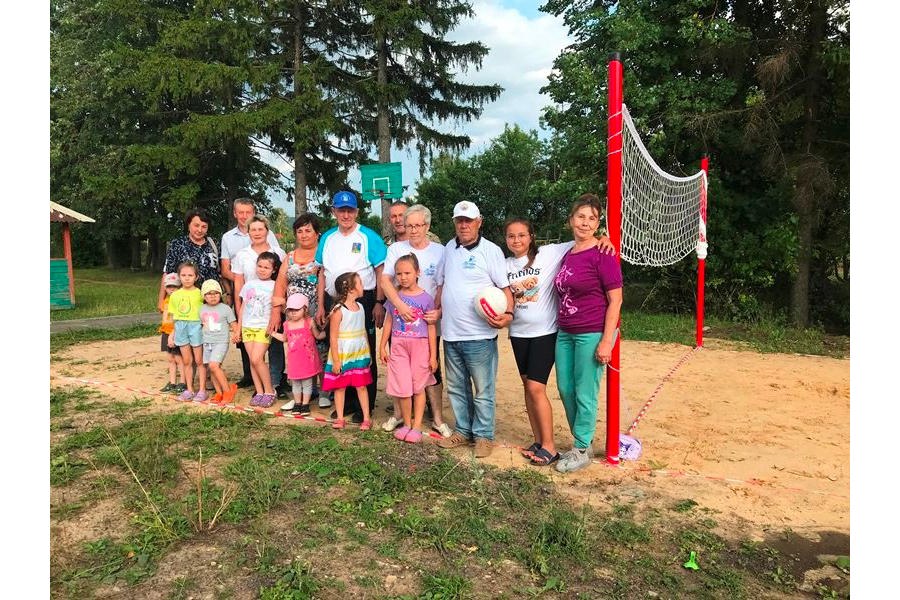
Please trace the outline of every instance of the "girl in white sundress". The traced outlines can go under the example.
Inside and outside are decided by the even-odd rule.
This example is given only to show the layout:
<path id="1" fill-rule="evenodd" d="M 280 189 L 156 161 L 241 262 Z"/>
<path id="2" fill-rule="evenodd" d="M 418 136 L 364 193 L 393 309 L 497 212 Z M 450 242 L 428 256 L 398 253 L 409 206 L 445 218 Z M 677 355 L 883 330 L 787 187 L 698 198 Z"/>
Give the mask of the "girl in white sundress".
<path id="1" fill-rule="evenodd" d="M 341 274 L 336 280 L 335 285 L 338 299 L 328 316 L 330 346 L 328 359 L 324 371 L 322 391 L 334 390 L 334 399 L 336 418 L 331 427 L 342 430 L 345 426 L 344 412 L 345 390 L 348 386 L 356 388 L 364 420 L 360 425 L 361 430 L 371 430 L 371 425 L 367 387 L 372 382 L 370 357 L 363 308 L 357 301 L 363 294 L 362 282 L 358 274 L 354 272 Z"/>

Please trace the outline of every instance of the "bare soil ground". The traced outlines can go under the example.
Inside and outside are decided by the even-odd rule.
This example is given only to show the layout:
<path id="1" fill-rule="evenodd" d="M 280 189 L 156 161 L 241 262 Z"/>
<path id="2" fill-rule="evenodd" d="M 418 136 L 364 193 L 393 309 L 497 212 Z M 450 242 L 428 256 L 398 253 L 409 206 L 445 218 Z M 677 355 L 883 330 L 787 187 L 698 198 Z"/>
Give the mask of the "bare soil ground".
<path id="1" fill-rule="evenodd" d="M 545 470 L 568 496 L 596 505 L 632 504 L 640 509 L 668 505 L 688 498 L 716 515 L 719 536 L 765 541 L 776 546 L 786 530 L 797 534 L 783 552 L 803 554 L 849 554 L 849 361 L 824 357 L 758 353 L 742 350 L 732 344 L 710 339 L 706 348 L 691 355 L 663 386 L 634 433 L 644 444 L 641 459 L 614 467 L 599 463 L 566 477 L 551 470 Z M 51 360 L 52 385 L 79 385 L 70 378 L 95 380 L 106 385 L 91 384 L 111 399 L 129 400 L 145 391 L 155 393 L 165 382 L 165 364 L 157 336 L 133 340 L 84 344 L 65 350 Z M 622 431 L 626 429 L 671 368 L 691 349 L 682 345 L 624 341 L 622 353 Z M 500 338 L 500 363 L 497 386 L 497 448 L 487 462 L 503 468 L 529 468 L 514 446 L 530 443 L 530 431 L 523 407 L 521 385 L 505 332 Z M 105 510 L 102 501 L 76 519 L 51 519 L 51 542 L 55 551 L 118 527 L 126 517 Z M 572 443 L 552 376 L 547 389 L 554 409 L 557 446 L 566 450 Z M 180 404 L 159 394 L 146 410 L 185 410 Z M 227 373 L 240 374 L 239 353 L 232 348 L 224 363 Z M 594 448 L 598 458 L 603 454 L 604 415 L 600 415 Z M 305 427 L 315 425 L 289 419 L 273 419 L 271 426 Z M 387 401 L 381 392 L 374 420 L 384 421 Z M 65 489 L 51 493 L 51 507 L 65 505 Z M 242 390 L 237 400 L 245 405 L 250 393 Z M 445 400 L 445 413 L 452 423 L 452 412 Z M 110 598 L 129 591 L 112 589 Z M 378 388 L 385 389 L 382 372 Z M 195 410 L 212 410 L 206 407 L 190 406 Z"/>

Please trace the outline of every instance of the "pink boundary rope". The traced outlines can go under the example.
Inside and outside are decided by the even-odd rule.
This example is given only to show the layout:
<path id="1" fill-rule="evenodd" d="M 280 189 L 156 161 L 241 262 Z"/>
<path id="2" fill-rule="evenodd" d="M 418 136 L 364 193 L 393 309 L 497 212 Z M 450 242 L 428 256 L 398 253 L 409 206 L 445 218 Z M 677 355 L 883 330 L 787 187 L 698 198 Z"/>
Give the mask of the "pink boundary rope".
<path id="1" fill-rule="evenodd" d="M 690 358 L 703 347 L 698 346 L 693 348 L 682 356 L 679 360 L 661 380 L 637 415 L 627 431 L 627 435 L 631 435 L 638 425 L 641 420 L 649 410 L 650 406 L 666 383 L 670 380 L 676 371 Z"/>

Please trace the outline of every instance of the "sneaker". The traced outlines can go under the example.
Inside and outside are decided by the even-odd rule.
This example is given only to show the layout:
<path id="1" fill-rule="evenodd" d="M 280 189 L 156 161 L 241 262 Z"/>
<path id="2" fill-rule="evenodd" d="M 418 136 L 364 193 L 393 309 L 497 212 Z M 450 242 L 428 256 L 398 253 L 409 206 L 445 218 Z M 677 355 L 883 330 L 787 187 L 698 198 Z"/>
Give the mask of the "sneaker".
<path id="1" fill-rule="evenodd" d="M 194 397 L 194 393 L 186 389 L 178 396 L 178 400 L 183 401 L 189 401 L 193 399 Z"/>
<path id="2" fill-rule="evenodd" d="M 289 398 L 293 390 L 286 390 L 282 387 L 276 387 L 275 390 L 276 394 L 275 394 L 277 398 L 282 399 Z"/>
<path id="3" fill-rule="evenodd" d="M 159 392 L 167 393 L 175 391 L 176 385 L 178 384 L 171 383 L 167 383 L 164 387 L 160 388 Z"/>
<path id="4" fill-rule="evenodd" d="M 400 441 L 405 441 L 406 437 L 411 430 L 409 427 L 403 426 L 396 429 L 393 434 L 395 438 Z"/>
<path id="5" fill-rule="evenodd" d="M 291 411 L 294 407 L 296 403 L 293 399 L 288 402 L 282 405 L 280 408 L 281 411 Z"/>
<path id="6" fill-rule="evenodd" d="M 203 402 L 207 401 L 208 397 L 207 392 L 204 390 L 200 390 L 202 391 L 197 392 L 193 399 L 194 402 Z"/>
<path id="7" fill-rule="evenodd" d="M 562 473 L 568 473 L 579 470 L 588 466 L 591 464 L 593 455 L 592 449 L 590 447 L 583 449 L 574 448 L 563 456 L 557 463 L 556 470 Z"/>
<path id="8" fill-rule="evenodd" d="M 393 404 L 389 404 L 389 405 L 385 407 L 385 411 L 389 414 L 393 414 L 395 411 Z"/>
<path id="9" fill-rule="evenodd" d="M 488 457 L 492 453 L 494 445 L 492 441 L 484 438 L 476 438 L 475 445 L 474 454 L 476 458 L 483 458 Z"/>
<path id="10" fill-rule="evenodd" d="M 452 434 L 452 429 L 445 423 L 443 423 L 439 426 L 432 426 L 432 429 L 441 434 L 442 438 L 449 438 Z"/>
<path id="11" fill-rule="evenodd" d="M 387 432 L 394 431 L 398 427 L 399 427 L 402 421 L 398 419 L 394 416 L 391 416 L 387 421 L 382 424 L 382 429 Z"/>
<path id="12" fill-rule="evenodd" d="M 183 392 L 187 390 L 187 388 L 186 384 L 182 383 L 178 384 L 175 384 L 171 391 L 174 393 L 179 393 Z"/>
<path id="13" fill-rule="evenodd" d="M 311 405 L 307 404 L 294 405 L 296 406 L 291 411 L 303 415 L 309 415 L 311 411 L 310 410 L 310 406 Z"/>
<path id="14" fill-rule="evenodd" d="M 364 421 L 362 412 L 357 412 L 353 413 L 351 418 L 351 422 L 355 424 L 362 424 Z"/>
<path id="15" fill-rule="evenodd" d="M 327 408 L 332 406 L 332 402 L 330 398 L 326 395 L 320 395 L 318 401 L 318 408 Z"/>
<path id="16" fill-rule="evenodd" d="M 272 406 L 274 403 L 276 398 L 275 394 L 262 394 L 259 401 L 259 406 L 267 408 Z"/>
<path id="17" fill-rule="evenodd" d="M 450 449 L 468 445 L 472 442 L 460 433 L 454 431 L 450 437 L 438 441 L 437 443 L 440 448 Z"/>
<path id="18" fill-rule="evenodd" d="M 245 388 L 252 387 L 254 384 L 252 379 L 250 378 L 243 378 L 236 382 L 237 387 L 240 388 Z"/>

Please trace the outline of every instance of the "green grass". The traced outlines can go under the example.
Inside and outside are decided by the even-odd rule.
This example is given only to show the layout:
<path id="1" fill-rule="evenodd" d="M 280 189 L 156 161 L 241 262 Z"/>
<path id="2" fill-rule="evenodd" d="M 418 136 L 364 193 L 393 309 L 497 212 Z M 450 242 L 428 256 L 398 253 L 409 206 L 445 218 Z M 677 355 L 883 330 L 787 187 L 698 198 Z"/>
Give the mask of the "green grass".
<path id="1" fill-rule="evenodd" d="M 667 512 L 629 505 L 604 509 L 572 504 L 542 472 L 497 469 L 426 446 L 402 445 L 379 433 L 342 432 L 310 426 L 271 427 L 257 415 L 187 410 L 170 413 L 107 416 L 103 402 L 84 404 L 90 396 L 82 389 L 52 389 L 51 423 L 92 411 L 84 425 L 67 430 L 51 445 L 51 486 L 66 488 L 65 502 L 51 508 L 52 518 L 63 523 L 88 511 L 98 492 L 120 501 L 123 526 L 70 551 L 64 562 L 51 562 L 51 587 L 55 597 L 90 597 L 104 585 L 137 586 L 132 594 L 182 598 L 208 584 L 193 572 L 173 573 L 173 578 L 152 579 L 164 557 L 193 543 L 220 548 L 216 585 L 239 590 L 249 576 L 258 597 L 272 600 L 364 596 L 430 600 L 499 597 L 646 597 L 651 590 L 663 597 L 753 598 L 779 591 L 796 594 L 797 583 L 790 578 L 790 561 L 756 543 L 726 540 L 711 532 L 716 525 L 692 500 L 675 501 Z M 408 590 L 384 597 L 385 562 L 398 565 Z M 698 552 L 703 569 L 695 574 L 680 567 L 690 549 Z M 200 472 L 200 454 L 207 469 Z M 338 557 L 369 557 L 346 561 Z M 215 527 L 207 527 L 219 512 Z M 86 478 L 91 485 L 75 485 Z"/>
<path id="2" fill-rule="evenodd" d="M 750 324 L 742 324 L 715 318 L 708 318 L 703 322 L 709 329 L 704 332 L 704 340 L 718 339 L 744 343 L 756 351 L 768 353 L 775 352 L 820 355 L 844 358 L 849 356 L 849 337 L 830 335 L 814 328 L 800 329 L 777 322 Z M 636 311 L 623 311 L 622 326 L 624 339 L 695 345 L 696 324 L 694 315 L 679 315 L 644 313 Z"/>
<path id="3" fill-rule="evenodd" d="M 158 325 L 134 325 L 129 327 L 117 329 L 100 329 L 74 330 L 50 335 L 50 349 L 51 355 L 55 353 L 77 344 L 97 341 L 122 340 L 132 339 L 150 336 L 157 332 Z"/>
<path id="4" fill-rule="evenodd" d="M 76 306 L 71 309 L 50 311 L 50 320 L 54 321 L 147 313 L 156 311 L 160 273 L 145 271 L 133 272 L 127 269 L 94 268 L 74 269 Z"/>

